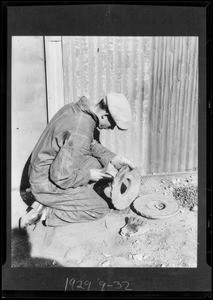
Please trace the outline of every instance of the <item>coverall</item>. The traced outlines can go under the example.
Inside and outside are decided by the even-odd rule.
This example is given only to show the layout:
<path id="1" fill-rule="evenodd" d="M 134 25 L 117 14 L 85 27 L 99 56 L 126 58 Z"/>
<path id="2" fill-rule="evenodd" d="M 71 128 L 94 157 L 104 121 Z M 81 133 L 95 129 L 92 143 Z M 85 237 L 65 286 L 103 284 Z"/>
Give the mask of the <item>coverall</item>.
<path id="1" fill-rule="evenodd" d="M 107 169 L 109 162 L 117 155 L 104 147 L 94 139 L 94 131 L 97 126 L 98 118 L 90 109 L 88 101 L 84 96 L 78 102 L 68 104 L 61 108 L 51 120 L 42 134 L 35 147 L 32 153 L 29 169 L 29 179 L 31 187 L 31 191 L 38 202 L 48 207 L 48 213 L 46 221 L 46 226 L 59 226 L 74 222 L 84 222 L 101 218 L 110 210 L 105 200 L 98 195 L 94 190 L 90 180 L 90 168 Z"/>

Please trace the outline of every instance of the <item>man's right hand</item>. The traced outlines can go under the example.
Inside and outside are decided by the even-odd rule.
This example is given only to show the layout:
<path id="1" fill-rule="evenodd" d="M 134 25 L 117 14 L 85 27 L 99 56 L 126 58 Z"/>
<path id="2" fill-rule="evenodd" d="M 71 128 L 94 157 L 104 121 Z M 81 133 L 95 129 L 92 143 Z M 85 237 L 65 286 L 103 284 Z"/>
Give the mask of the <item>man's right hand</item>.
<path id="1" fill-rule="evenodd" d="M 90 169 L 90 179 L 93 181 L 97 181 L 104 178 L 112 178 L 112 176 L 103 172 L 102 170 L 98 169 Z"/>

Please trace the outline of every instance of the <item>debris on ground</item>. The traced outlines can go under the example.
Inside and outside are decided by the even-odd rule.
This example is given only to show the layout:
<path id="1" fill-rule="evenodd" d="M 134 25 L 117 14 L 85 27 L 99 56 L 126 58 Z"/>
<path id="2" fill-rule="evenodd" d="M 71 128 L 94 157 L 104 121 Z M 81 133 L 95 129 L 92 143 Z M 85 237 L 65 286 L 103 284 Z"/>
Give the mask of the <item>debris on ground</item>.
<path id="1" fill-rule="evenodd" d="M 142 261 L 143 260 L 143 256 L 140 252 L 139 254 L 133 254 L 133 256 L 132 256 L 135 261 Z"/>
<path id="2" fill-rule="evenodd" d="M 185 207 L 191 210 L 198 204 L 198 193 L 197 186 L 191 185 L 190 186 L 178 187 L 174 188 L 174 190 L 173 194 L 177 202 L 183 207 Z"/>
<path id="3" fill-rule="evenodd" d="M 109 214 L 102 219 L 93 222 L 70 224 L 68 226 L 53 228 L 44 226 L 40 221 L 35 228 L 29 225 L 26 231 L 18 234 L 15 228 L 12 235 L 12 266 L 37 267 L 55 267 L 59 266 L 66 267 L 137 267 L 150 268 L 154 267 L 183 268 L 197 267 L 197 209 L 198 205 L 197 184 L 197 172 L 170 176 L 152 176 L 142 177 L 139 196 L 155 194 L 162 196 L 166 194 L 174 198 L 181 207 L 177 214 L 168 218 L 156 219 L 148 219 L 138 215 L 132 208 L 132 205 L 126 209 L 122 210 L 117 210 L 111 209 Z M 16 213 L 20 207 L 19 203 L 14 196 L 12 205 L 13 209 L 13 218 L 21 215 Z"/>
<path id="4" fill-rule="evenodd" d="M 145 229 L 144 225 L 145 223 L 142 217 L 137 216 L 132 216 L 129 218 L 127 218 L 125 226 L 122 227 L 119 232 L 123 237 L 130 237 L 135 236 L 144 232 L 148 230 L 147 226 Z"/>

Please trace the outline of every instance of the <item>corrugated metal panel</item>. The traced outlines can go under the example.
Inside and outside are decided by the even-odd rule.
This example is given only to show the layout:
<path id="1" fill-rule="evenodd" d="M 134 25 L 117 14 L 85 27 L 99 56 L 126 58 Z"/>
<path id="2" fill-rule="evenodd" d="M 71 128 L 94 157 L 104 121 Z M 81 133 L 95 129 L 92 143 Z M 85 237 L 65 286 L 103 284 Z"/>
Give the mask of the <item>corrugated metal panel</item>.
<path id="1" fill-rule="evenodd" d="M 195 37 L 154 37 L 152 40 L 153 45 L 152 64 L 152 82 L 150 102 L 149 131 L 149 165 L 148 172 L 161 172 L 184 171 L 197 167 L 197 129 L 198 117 L 197 113 L 198 99 L 198 39 Z"/>
<path id="2" fill-rule="evenodd" d="M 117 130 L 101 132 L 101 140 L 103 144 L 113 151 L 130 159 L 141 169 L 141 173 L 173 172 L 187 170 L 197 166 L 197 134 L 198 60 L 198 39 L 193 37 L 80 37 L 62 37 L 62 52 L 63 66 L 64 103 L 75 102 L 83 95 L 87 96 L 93 103 L 97 103 L 105 94 L 113 91 L 123 93 L 129 99 L 133 113 L 133 122 L 131 127 L 126 133 Z"/>
<path id="3" fill-rule="evenodd" d="M 122 132 L 118 130 L 101 132 L 101 140 L 103 144 L 113 151 L 130 159 L 135 162 L 138 166 L 143 167 L 143 172 L 146 172 L 144 162 L 146 159 L 147 149 L 147 127 L 150 89 L 151 61 L 150 62 L 151 52 L 151 39 L 147 37 L 63 37 L 64 83 L 65 103 L 74 102 L 83 95 L 87 96 L 93 103 L 97 103 L 105 94 L 113 91 L 123 93 L 130 101 L 133 113 L 133 122 L 131 128 L 126 132 Z"/>

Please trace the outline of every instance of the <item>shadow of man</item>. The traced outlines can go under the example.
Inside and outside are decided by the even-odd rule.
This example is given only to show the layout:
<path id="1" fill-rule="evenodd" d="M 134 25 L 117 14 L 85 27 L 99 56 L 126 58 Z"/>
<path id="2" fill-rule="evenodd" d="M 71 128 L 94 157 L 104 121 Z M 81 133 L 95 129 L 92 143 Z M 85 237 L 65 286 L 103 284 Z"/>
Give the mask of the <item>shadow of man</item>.
<path id="1" fill-rule="evenodd" d="M 32 246 L 29 239 L 29 235 L 26 229 L 24 228 L 14 228 L 11 233 L 11 266 L 14 267 L 62 267 L 62 265 L 58 262 L 52 259 L 50 259 L 39 257 L 33 257 L 31 256 Z"/>

